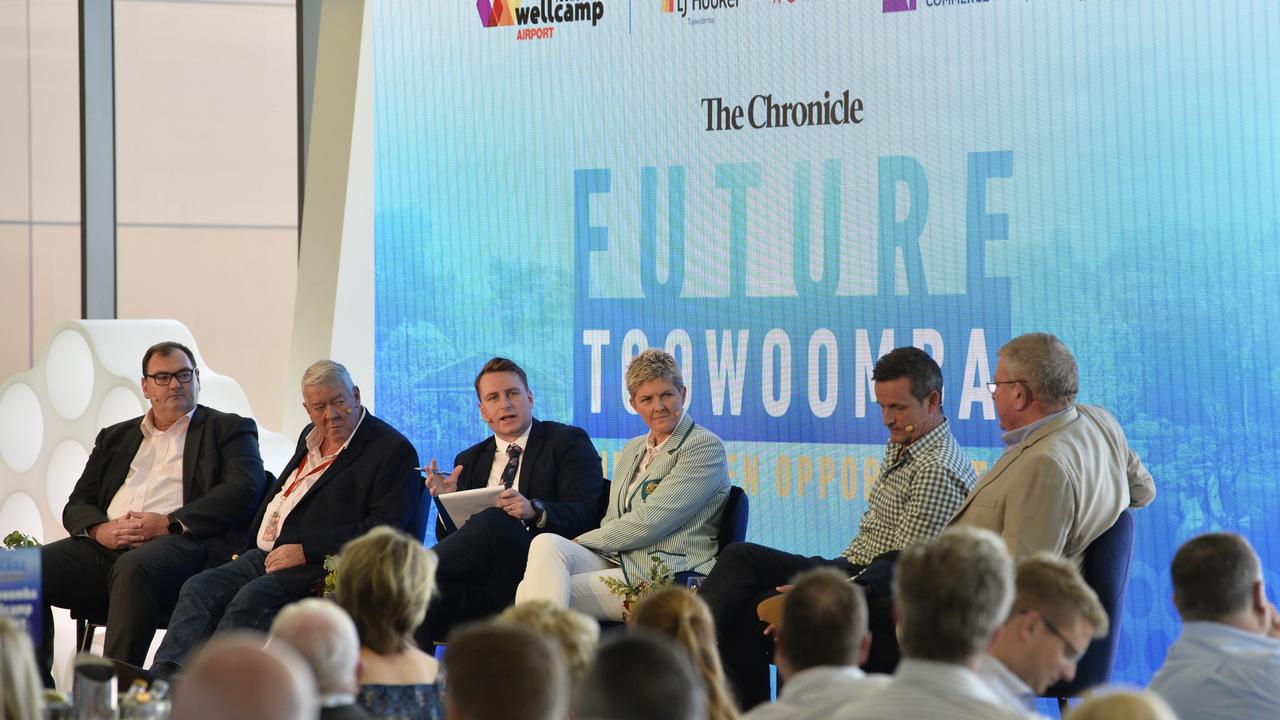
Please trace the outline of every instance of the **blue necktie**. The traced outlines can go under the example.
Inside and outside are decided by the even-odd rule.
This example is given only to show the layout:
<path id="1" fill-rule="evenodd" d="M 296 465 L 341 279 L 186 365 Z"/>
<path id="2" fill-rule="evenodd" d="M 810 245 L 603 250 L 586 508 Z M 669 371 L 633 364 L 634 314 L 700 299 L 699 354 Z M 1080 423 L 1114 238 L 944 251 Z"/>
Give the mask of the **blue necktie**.
<path id="1" fill-rule="evenodd" d="M 507 449 L 508 461 L 501 474 L 501 482 L 505 489 L 510 489 L 515 481 L 522 449 L 517 444 L 510 444 Z"/>

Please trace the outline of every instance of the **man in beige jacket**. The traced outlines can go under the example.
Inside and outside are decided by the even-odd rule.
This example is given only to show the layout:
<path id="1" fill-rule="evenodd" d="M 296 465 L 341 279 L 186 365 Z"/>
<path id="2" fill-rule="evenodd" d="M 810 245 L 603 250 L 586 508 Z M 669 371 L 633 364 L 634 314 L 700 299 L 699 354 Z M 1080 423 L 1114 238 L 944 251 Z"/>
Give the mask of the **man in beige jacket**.
<path id="1" fill-rule="evenodd" d="M 1128 443 L 1117 421 L 1104 408 L 1074 403 L 1078 387 L 1077 367 L 1071 352 L 1055 335 L 1035 332 L 1014 338 L 999 349 L 994 382 L 988 383 L 1008 449 L 982 477 L 951 520 L 951 525 L 984 527 L 1001 535 L 1016 562 L 1040 551 L 1047 551 L 1080 564 L 1085 547 L 1112 526 L 1125 507 L 1146 507 L 1155 496 L 1154 481 Z"/>

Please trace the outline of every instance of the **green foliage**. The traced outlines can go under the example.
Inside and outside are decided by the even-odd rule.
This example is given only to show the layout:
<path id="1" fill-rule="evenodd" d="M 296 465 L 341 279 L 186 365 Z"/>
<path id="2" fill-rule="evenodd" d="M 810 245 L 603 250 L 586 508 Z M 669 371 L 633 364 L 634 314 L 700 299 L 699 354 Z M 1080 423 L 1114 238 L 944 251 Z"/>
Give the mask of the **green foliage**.
<path id="1" fill-rule="evenodd" d="M 640 579 L 633 583 L 629 583 L 622 579 L 610 577 L 601 578 L 601 582 L 605 584 L 612 593 L 623 598 L 624 604 L 628 606 L 659 588 L 673 583 L 674 574 L 659 556 L 655 555 L 650 558 L 652 563 L 646 578 Z"/>
<path id="2" fill-rule="evenodd" d="M 16 549 L 35 548 L 40 547 L 40 543 L 30 536 L 16 530 L 11 532 L 3 538 L 3 543 L 4 549 L 12 550 Z"/>
<path id="3" fill-rule="evenodd" d="M 326 571 L 324 582 L 324 595 L 331 595 L 335 593 L 337 588 L 337 571 L 340 563 L 340 559 L 338 555 L 326 555 L 323 566 Z"/>

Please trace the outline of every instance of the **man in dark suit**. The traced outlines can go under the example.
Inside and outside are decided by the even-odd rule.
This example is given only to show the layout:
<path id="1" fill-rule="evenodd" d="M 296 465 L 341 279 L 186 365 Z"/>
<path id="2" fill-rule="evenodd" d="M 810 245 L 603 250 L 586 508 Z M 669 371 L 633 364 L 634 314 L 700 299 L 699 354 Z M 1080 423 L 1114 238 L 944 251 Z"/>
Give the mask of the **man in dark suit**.
<path id="1" fill-rule="evenodd" d="M 197 404 L 200 382 L 192 351 L 177 342 L 163 342 L 148 348 L 143 359 L 142 392 L 152 405 L 147 414 L 103 429 L 63 512 L 63 524 L 71 536 L 41 547 L 44 630 L 40 652 L 46 674 L 51 668 L 53 640 L 52 605 L 87 614 L 107 607 L 106 656 L 138 665 L 145 659 L 160 617 L 172 610 L 180 584 L 209 565 L 222 564 L 245 541 L 250 521 L 263 493 L 264 476 L 254 421 Z"/>
<path id="2" fill-rule="evenodd" d="M 495 506 L 472 516 L 458 531 L 446 535 L 442 529 L 437 532 L 439 598 L 429 608 L 427 618 L 415 635 L 422 646 L 444 639 L 452 625 L 498 612 L 511 604 L 524 571 L 532 535 L 546 531 L 572 538 L 598 525 L 603 484 L 601 460 L 585 431 L 579 428 L 532 418 L 533 399 L 524 370 L 506 358 L 493 358 L 484 365 L 475 381 L 481 416 L 495 434 L 457 455 L 451 475 L 436 474 L 433 459 L 426 482 L 433 495 L 487 487 L 505 486 Z"/>
<path id="3" fill-rule="evenodd" d="M 381 524 L 407 529 L 422 491 L 417 470 L 418 460 L 414 447 L 394 428 L 369 414 L 360 404 L 360 394 L 343 365 L 327 360 L 310 365 L 301 380 L 304 405 L 312 422 L 302 431 L 296 452 L 257 513 L 254 543 L 230 563 L 196 575 L 183 585 L 165 637 L 156 654 L 154 670 L 164 675 L 179 668 L 192 648 L 217 631 L 245 628 L 266 632 L 277 611 L 286 604 L 309 595 L 326 574 L 323 565 L 326 555 L 337 554 L 344 543 Z"/>

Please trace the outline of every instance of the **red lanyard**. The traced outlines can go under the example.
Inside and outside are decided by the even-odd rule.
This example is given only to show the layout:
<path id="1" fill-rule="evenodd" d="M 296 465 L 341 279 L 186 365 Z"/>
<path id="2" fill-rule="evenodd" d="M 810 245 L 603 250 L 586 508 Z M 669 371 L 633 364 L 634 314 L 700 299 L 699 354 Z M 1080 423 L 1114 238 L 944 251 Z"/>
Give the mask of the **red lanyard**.
<path id="1" fill-rule="evenodd" d="M 286 499 L 302 480 L 315 475 L 328 468 L 336 458 L 336 456 L 318 465 L 305 474 L 301 474 L 300 469 L 294 480 L 283 493 L 283 497 Z"/>

